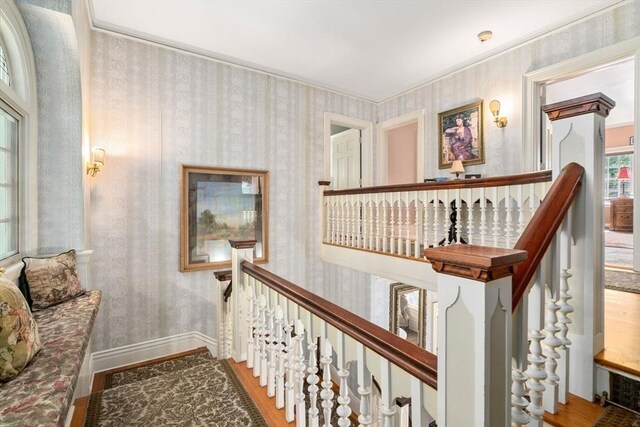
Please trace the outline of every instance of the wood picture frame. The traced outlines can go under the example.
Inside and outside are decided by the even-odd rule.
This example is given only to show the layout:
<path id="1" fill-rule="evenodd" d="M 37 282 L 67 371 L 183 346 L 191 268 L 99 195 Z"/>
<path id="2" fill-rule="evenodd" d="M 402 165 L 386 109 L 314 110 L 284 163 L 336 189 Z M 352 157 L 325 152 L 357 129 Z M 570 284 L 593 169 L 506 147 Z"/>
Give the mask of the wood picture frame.
<path id="1" fill-rule="evenodd" d="M 400 336 L 417 345 L 424 348 L 426 344 L 426 292 L 424 289 L 401 283 L 394 283 L 390 285 L 389 328 L 390 332 Z M 405 338 L 400 332 L 401 328 L 407 336 Z"/>
<path id="2" fill-rule="evenodd" d="M 461 160 L 465 166 L 485 163 L 483 132 L 483 100 L 452 109 L 438 114 L 438 137 L 439 169 L 450 168 L 453 160 Z"/>
<path id="3" fill-rule="evenodd" d="M 254 252 L 254 263 L 264 263 L 268 261 L 268 216 L 269 172 L 260 170 L 223 168 L 187 165 L 181 165 L 181 206 L 180 223 L 181 233 L 180 256 L 180 272 L 227 268 L 231 267 L 231 249 L 228 240 L 257 240 Z"/>

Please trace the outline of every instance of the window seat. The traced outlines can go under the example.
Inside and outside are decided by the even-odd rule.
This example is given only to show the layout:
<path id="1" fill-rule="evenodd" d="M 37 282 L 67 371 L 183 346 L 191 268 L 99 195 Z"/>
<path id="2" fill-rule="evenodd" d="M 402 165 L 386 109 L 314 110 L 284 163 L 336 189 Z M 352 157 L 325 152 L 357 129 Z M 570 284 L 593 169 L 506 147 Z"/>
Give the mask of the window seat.
<path id="1" fill-rule="evenodd" d="M 41 349 L 27 367 L 14 379 L 0 385 L 0 426 L 64 426 L 72 401 L 75 389 L 88 345 L 102 295 L 100 290 L 89 290 L 84 294 L 49 308 L 34 312 L 34 317 L 37 322 L 42 345 Z"/>

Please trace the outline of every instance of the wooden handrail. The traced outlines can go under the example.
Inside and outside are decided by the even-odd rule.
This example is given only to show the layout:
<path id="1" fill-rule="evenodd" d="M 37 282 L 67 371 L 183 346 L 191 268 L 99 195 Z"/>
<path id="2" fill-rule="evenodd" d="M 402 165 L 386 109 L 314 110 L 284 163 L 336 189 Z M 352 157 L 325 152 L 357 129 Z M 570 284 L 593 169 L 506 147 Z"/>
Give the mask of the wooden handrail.
<path id="1" fill-rule="evenodd" d="M 392 185 L 358 188 L 339 190 L 327 190 L 323 192 L 324 196 L 346 195 L 380 193 L 431 190 L 443 190 L 488 187 L 497 187 L 501 186 L 526 184 L 551 181 L 552 177 L 551 171 L 539 171 L 512 175 L 484 178 L 446 181 L 444 182 L 433 182 Z"/>
<path id="2" fill-rule="evenodd" d="M 268 271 L 245 260 L 241 264 L 241 270 L 325 321 L 377 353 L 431 387 L 437 390 L 437 356 L 346 310 Z"/>
<path id="3" fill-rule="evenodd" d="M 512 279 L 512 310 L 515 310 L 533 277 L 543 257 L 547 251 L 566 215 L 578 194 L 582 184 L 582 178 L 584 174 L 584 168 L 576 163 L 571 163 L 565 166 L 555 181 L 519 239 L 513 248 L 527 251 L 528 259 L 519 266 Z"/>

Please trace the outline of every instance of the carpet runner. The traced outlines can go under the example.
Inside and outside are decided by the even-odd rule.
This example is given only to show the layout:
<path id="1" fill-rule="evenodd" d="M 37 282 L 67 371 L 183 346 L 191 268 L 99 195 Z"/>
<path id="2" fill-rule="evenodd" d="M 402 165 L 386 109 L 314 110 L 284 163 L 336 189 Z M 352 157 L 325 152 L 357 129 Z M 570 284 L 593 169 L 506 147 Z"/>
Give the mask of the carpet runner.
<path id="1" fill-rule="evenodd" d="M 207 351 L 160 362 L 109 375 L 106 379 L 105 390 L 91 395 L 84 426 L 222 426 L 236 427 L 257 426 L 261 427 L 267 425 L 253 402 L 238 380 L 227 360 L 215 360 Z"/>
<path id="2" fill-rule="evenodd" d="M 605 269 L 604 273 L 605 277 L 605 288 L 610 289 L 627 292 L 640 293 L 640 273 L 636 273 L 632 271 Z"/>

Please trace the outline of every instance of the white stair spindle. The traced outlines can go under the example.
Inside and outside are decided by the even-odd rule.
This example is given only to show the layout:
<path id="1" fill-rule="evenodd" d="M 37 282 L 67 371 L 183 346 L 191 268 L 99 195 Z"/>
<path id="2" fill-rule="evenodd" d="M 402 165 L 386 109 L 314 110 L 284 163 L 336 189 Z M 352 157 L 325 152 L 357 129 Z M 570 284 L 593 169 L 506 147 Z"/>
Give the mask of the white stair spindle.
<path id="1" fill-rule="evenodd" d="M 498 188 L 493 186 L 492 190 L 493 200 L 492 199 L 493 221 L 493 230 L 492 228 L 493 236 L 493 247 L 499 247 L 499 236 L 501 227 L 500 224 L 500 205 L 498 197 Z"/>
<path id="2" fill-rule="evenodd" d="M 390 225 L 389 248 L 389 253 L 395 253 L 395 230 L 396 226 L 395 217 L 395 193 L 389 193 L 390 209 L 390 222 L 389 227 Z"/>
<path id="3" fill-rule="evenodd" d="M 411 403 L 410 407 L 411 413 L 411 425 L 418 426 L 427 425 L 427 421 L 423 409 L 424 391 L 422 382 L 416 378 L 412 376 L 410 382 L 411 380 Z"/>
<path id="4" fill-rule="evenodd" d="M 341 427 L 347 427 L 351 425 L 349 418 L 352 412 L 349 405 L 350 399 L 348 392 L 347 378 L 349 374 L 345 359 L 346 350 L 344 333 L 338 329 L 336 337 L 337 343 L 336 354 L 337 352 L 337 361 L 338 375 L 340 379 L 339 390 L 339 394 L 337 401 L 339 405 L 337 408 L 336 412 L 339 417 L 338 425 Z"/>
<path id="5" fill-rule="evenodd" d="M 261 373 L 261 356 L 263 337 L 267 317 L 263 318 L 264 311 L 261 305 L 264 298 L 264 296 L 259 294 L 259 286 L 256 286 L 257 303 L 255 305 L 255 314 L 254 312 L 255 323 L 257 326 L 254 330 L 254 356 L 253 377 L 260 377 Z"/>
<path id="6" fill-rule="evenodd" d="M 380 213 L 380 193 L 376 193 L 375 198 L 375 222 L 376 226 L 375 233 L 375 250 L 379 252 L 381 247 L 380 242 L 383 235 L 383 230 L 382 228 L 384 223 L 384 219 Z"/>
<path id="7" fill-rule="evenodd" d="M 423 212 L 424 216 L 423 223 L 423 245 L 422 250 L 428 248 L 430 243 L 428 236 L 429 216 L 429 212 L 432 206 L 429 201 L 429 196 L 430 192 L 426 190 L 422 193 L 423 199 Z M 422 258 L 422 253 L 420 257 Z"/>
<path id="8" fill-rule="evenodd" d="M 405 207 L 406 211 L 405 220 L 405 231 L 406 235 L 405 240 L 405 250 L 404 252 L 405 256 L 409 257 L 412 255 L 411 250 L 411 217 L 410 213 L 411 209 L 410 210 L 411 202 L 409 192 L 405 192 Z M 414 215 L 414 218 L 416 218 L 416 224 L 417 222 L 417 216 Z M 415 237 L 417 241 L 417 233 Z M 417 204 L 414 205 L 417 206 Z"/>
<path id="9" fill-rule="evenodd" d="M 543 402 L 545 411 L 555 414 L 558 410 L 558 383 L 560 379 L 556 372 L 557 362 L 561 355 L 555 349 L 562 345 L 562 341 L 555 335 L 561 330 L 557 325 L 557 312 L 560 308 L 552 298 L 548 298 L 545 306 L 546 310 L 545 317 L 545 329 L 544 331 L 545 337 L 543 341 L 543 353 L 546 358 L 545 368 L 547 373 Z"/>
<path id="10" fill-rule="evenodd" d="M 285 346 L 283 342 L 285 338 L 284 335 L 284 314 L 282 308 L 278 305 L 275 312 L 275 338 L 277 343 L 276 348 L 276 388 L 275 392 L 276 400 L 276 408 L 281 410 L 284 406 L 284 399 L 285 389 L 284 385 L 285 369 L 284 362 L 285 364 Z"/>
<path id="11" fill-rule="evenodd" d="M 331 427 L 331 421 L 334 393 L 332 389 L 331 371 L 332 357 L 332 347 L 328 340 L 321 341 L 321 361 L 323 373 L 322 390 L 320 395 L 323 403 L 321 405 L 323 409 L 324 419 L 323 427 Z"/>
<path id="12" fill-rule="evenodd" d="M 254 286 L 250 283 L 247 287 L 247 298 L 248 302 L 247 311 L 246 321 L 247 333 L 247 361 L 246 365 L 248 369 L 252 369 L 254 366 L 254 351 L 255 347 L 254 344 L 254 316 L 256 301 Z"/>
<path id="13" fill-rule="evenodd" d="M 310 427 L 319 427 L 319 411 L 317 405 L 319 387 L 318 386 L 319 378 L 317 374 L 318 370 L 318 363 L 316 354 L 317 346 L 311 329 L 310 328 L 308 335 L 309 365 L 307 369 L 308 377 L 307 375 L 308 390 L 310 401 L 310 406 L 308 411 L 309 417 L 309 423 Z M 312 325 L 312 319 L 310 323 Z"/>
<path id="14" fill-rule="evenodd" d="M 295 331 L 296 335 L 295 339 L 296 343 L 295 360 L 295 375 L 296 381 L 295 385 L 296 419 L 296 427 L 306 427 L 306 406 L 304 385 L 305 381 L 305 368 L 304 345 L 303 347 L 305 333 L 302 321 L 298 318 L 295 325 Z"/>
<path id="15" fill-rule="evenodd" d="M 480 231 L 480 245 L 485 247 L 486 243 L 487 233 L 488 228 L 487 223 L 487 207 L 486 190 L 483 186 L 480 193 L 480 212 L 481 212 L 479 229 Z"/>
<path id="16" fill-rule="evenodd" d="M 529 403 L 529 402 L 525 397 L 525 384 L 527 377 L 519 369 L 512 369 L 512 384 L 511 393 L 512 391 L 511 401 L 512 405 L 511 414 L 512 423 L 518 426 L 527 425 L 530 421 L 529 416 L 525 410 Z"/>
<path id="17" fill-rule="evenodd" d="M 356 235 L 355 242 L 355 247 L 362 248 L 362 210 L 360 207 L 360 196 L 358 193 L 355 197 L 355 211 L 356 224 L 355 226 L 356 230 L 355 237 Z"/>
<path id="18" fill-rule="evenodd" d="M 433 202 L 434 209 L 433 232 L 433 239 L 432 243 L 433 247 L 437 247 L 440 241 L 439 236 L 439 219 L 440 203 L 439 196 L 440 190 L 435 190 L 434 193 L 434 204 Z"/>
<path id="19" fill-rule="evenodd" d="M 571 264 L 571 258 L 572 238 L 569 230 L 571 230 L 571 214 L 570 212 L 562 228 L 561 237 L 560 278 L 560 286 L 558 298 L 558 322 L 560 330 L 558 338 L 563 342 L 559 349 L 560 358 L 558 368 L 558 373 L 560 378 L 559 383 L 558 398 L 560 403 L 566 404 L 568 402 L 570 347 L 573 342 L 567 337 L 569 326 L 572 322 L 572 319 L 568 317 L 574 310 L 569 301 L 572 297 L 569 292 L 569 281 L 572 276 L 570 272 Z"/>
<path id="20" fill-rule="evenodd" d="M 443 223 L 444 241 L 444 245 L 446 246 L 450 244 L 448 237 L 449 233 L 449 229 L 451 225 L 451 212 L 450 195 L 449 190 L 444 190 L 444 219 Z"/>
<path id="21" fill-rule="evenodd" d="M 455 228 L 456 234 L 455 243 L 461 243 L 462 233 L 462 225 L 463 227 L 462 218 L 462 206 L 460 194 L 461 190 L 456 188 L 455 193 L 455 202 L 457 211 L 456 212 L 456 221 Z"/>
<path id="22" fill-rule="evenodd" d="M 360 426 L 367 426 L 372 424 L 372 419 L 370 403 L 371 395 L 371 375 L 366 372 L 366 350 L 363 344 L 359 343 L 357 345 L 357 360 L 358 392 L 360 396 L 360 403 L 358 421 Z"/>
<path id="23" fill-rule="evenodd" d="M 371 194 L 368 194 L 368 199 L 369 215 L 368 222 L 369 220 L 369 231 L 368 250 L 374 250 L 373 240 L 375 236 L 374 221 L 374 201 Z M 377 222 L 377 217 L 376 220 Z"/>
<path id="24" fill-rule="evenodd" d="M 266 338 L 268 355 L 267 353 L 267 394 L 270 398 L 275 396 L 275 386 L 276 364 L 276 351 L 277 341 L 275 335 L 275 315 L 274 292 L 268 289 L 269 299 L 267 310 L 267 334 Z"/>
<path id="25" fill-rule="evenodd" d="M 383 225 L 381 239 L 382 237 L 382 242 L 381 249 L 382 247 L 382 252 L 386 253 L 388 246 L 388 236 L 389 230 L 388 217 L 389 219 L 388 195 L 385 193 L 383 193 L 382 198 L 382 204 L 381 209 L 383 210 L 382 215 L 383 215 L 382 224 Z"/>
<path id="26" fill-rule="evenodd" d="M 475 240 L 474 220 L 474 216 L 475 206 L 473 195 L 473 189 L 469 188 L 467 191 L 467 213 L 468 211 L 467 218 L 467 244 L 474 244 Z"/>
<path id="27" fill-rule="evenodd" d="M 517 185 L 517 198 L 518 220 L 517 237 L 516 242 L 524 231 L 526 223 L 527 223 L 526 219 L 525 210 L 524 206 L 523 185 Z"/>
<path id="28" fill-rule="evenodd" d="M 416 258 L 421 258 L 420 248 L 425 240 L 425 236 L 421 233 L 423 232 L 423 228 L 422 224 L 423 214 L 419 198 L 419 192 L 415 190 L 413 198 L 415 207 L 415 231 L 414 252 L 413 256 Z"/>
<path id="29" fill-rule="evenodd" d="M 391 391 L 391 383 L 392 379 L 390 362 L 386 358 L 381 358 L 380 365 L 381 370 L 380 375 L 381 396 L 382 404 L 381 413 L 383 417 L 383 427 L 394 427 L 393 423 L 394 417 L 397 412 L 397 407 L 395 406 L 393 397 Z"/>
<path id="30" fill-rule="evenodd" d="M 260 298 L 260 316 L 262 328 L 260 347 L 260 386 L 264 388 L 267 384 L 268 366 L 268 345 L 270 342 L 268 323 L 267 308 L 266 298 L 264 294 Z"/>
<path id="31" fill-rule="evenodd" d="M 529 362 L 527 369 L 525 373 L 529 379 L 526 383 L 530 396 L 530 402 L 527 408 L 531 418 L 531 424 L 538 427 L 542 427 L 543 423 L 542 418 L 544 414 L 544 410 L 542 406 L 542 399 L 545 388 L 543 381 L 547 378 L 547 374 L 544 369 L 545 357 L 543 356 L 540 342 L 545 337 L 538 330 L 530 329 L 528 338 L 531 342 L 527 358 Z"/>
<path id="32" fill-rule="evenodd" d="M 505 248 L 512 248 L 512 237 L 514 229 L 513 226 L 513 209 L 511 197 L 511 186 L 505 186 L 505 200 L 506 222 L 504 232 L 505 230 Z"/>
<path id="33" fill-rule="evenodd" d="M 295 401 L 294 386 L 295 382 L 294 373 L 294 368 L 295 360 L 293 354 L 294 347 L 292 335 L 293 325 L 288 309 L 285 313 L 285 317 L 287 323 L 284 329 L 285 333 L 285 362 L 284 366 L 286 375 L 285 382 L 285 415 L 287 423 L 293 422 L 295 418 L 294 413 Z"/>

